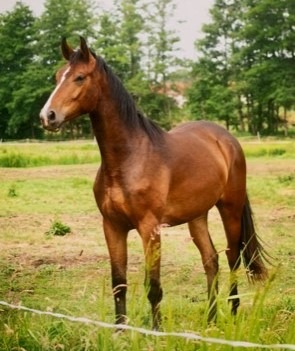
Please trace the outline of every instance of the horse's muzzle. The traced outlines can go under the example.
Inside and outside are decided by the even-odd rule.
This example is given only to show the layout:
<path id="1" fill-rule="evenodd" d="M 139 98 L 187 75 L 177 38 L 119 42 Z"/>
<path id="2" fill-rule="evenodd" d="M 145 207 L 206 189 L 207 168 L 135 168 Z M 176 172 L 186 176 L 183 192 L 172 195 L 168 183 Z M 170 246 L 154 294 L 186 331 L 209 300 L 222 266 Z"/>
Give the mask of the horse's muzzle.
<path id="1" fill-rule="evenodd" d="M 51 131 L 58 131 L 61 123 L 58 120 L 56 114 L 54 110 L 50 110 L 46 113 L 42 110 L 40 114 L 40 120 L 42 125 L 44 129 Z"/>

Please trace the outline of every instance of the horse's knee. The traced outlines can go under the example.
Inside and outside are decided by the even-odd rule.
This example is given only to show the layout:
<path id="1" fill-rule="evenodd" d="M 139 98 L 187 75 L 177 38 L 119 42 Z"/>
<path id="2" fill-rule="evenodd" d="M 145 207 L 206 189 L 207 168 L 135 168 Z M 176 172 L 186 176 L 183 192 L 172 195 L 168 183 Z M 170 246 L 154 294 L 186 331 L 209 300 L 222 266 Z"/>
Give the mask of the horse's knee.
<path id="1" fill-rule="evenodd" d="M 234 271 L 238 269 L 241 263 L 240 252 L 239 247 L 235 248 L 228 248 L 226 251 L 227 258 L 229 266 L 231 271 Z"/>
<path id="2" fill-rule="evenodd" d="M 215 278 L 218 272 L 219 268 L 219 258 L 217 253 L 216 253 L 210 257 L 206 258 L 208 259 L 203 260 L 203 263 L 204 269 L 208 279 L 213 281 Z"/>

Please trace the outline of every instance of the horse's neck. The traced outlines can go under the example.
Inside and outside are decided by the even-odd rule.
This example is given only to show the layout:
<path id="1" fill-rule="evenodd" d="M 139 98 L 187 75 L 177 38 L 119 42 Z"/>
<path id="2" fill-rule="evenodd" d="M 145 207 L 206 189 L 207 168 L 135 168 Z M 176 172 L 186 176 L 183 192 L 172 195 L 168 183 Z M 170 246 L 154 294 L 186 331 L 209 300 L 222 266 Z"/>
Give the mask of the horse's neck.
<path id="1" fill-rule="evenodd" d="M 126 159 L 134 158 L 136 154 L 145 153 L 148 149 L 153 147 L 151 136 L 149 132 L 149 123 L 138 113 L 133 101 L 121 83 L 108 68 L 107 76 L 101 81 L 103 85 L 100 90 L 102 95 L 100 97 L 95 110 L 90 115 L 94 132 L 100 149 L 102 160 L 107 168 L 118 168 L 125 164 Z"/>
<path id="2" fill-rule="evenodd" d="M 129 130 L 120 115 L 115 109 L 113 104 L 108 107 L 104 106 L 98 111 L 90 115 L 93 129 L 100 151 L 102 160 L 107 168 L 111 169 L 113 168 L 117 168 L 129 158 L 133 151 L 137 149 L 142 144 L 145 139 L 148 143 L 148 137 L 140 130 Z M 103 104 L 106 104 L 105 100 Z"/>

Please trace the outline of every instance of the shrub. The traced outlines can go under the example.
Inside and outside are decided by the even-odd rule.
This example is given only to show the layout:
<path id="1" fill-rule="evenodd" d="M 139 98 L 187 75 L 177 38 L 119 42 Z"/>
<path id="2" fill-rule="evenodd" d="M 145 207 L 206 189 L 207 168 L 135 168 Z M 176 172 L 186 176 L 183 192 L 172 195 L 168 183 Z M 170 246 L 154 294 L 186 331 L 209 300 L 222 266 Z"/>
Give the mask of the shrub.
<path id="1" fill-rule="evenodd" d="M 279 183 L 288 185 L 292 183 L 295 179 L 295 175 L 294 174 L 291 174 L 287 175 L 283 175 L 278 177 L 278 179 Z"/>
<path id="2" fill-rule="evenodd" d="M 17 197 L 18 195 L 16 189 L 16 188 L 13 184 L 8 190 L 8 197 Z"/>
<path id="3" fill-rule="evenodd" d="M 64 236 L 69 233 L 71 232 L 71 228 L 68 226 L 64 224 L 58 220 L 54 220 L 56 221 L 53 221 L 49 230 L 44 234 L 49 235 L 60 236 Z"/>

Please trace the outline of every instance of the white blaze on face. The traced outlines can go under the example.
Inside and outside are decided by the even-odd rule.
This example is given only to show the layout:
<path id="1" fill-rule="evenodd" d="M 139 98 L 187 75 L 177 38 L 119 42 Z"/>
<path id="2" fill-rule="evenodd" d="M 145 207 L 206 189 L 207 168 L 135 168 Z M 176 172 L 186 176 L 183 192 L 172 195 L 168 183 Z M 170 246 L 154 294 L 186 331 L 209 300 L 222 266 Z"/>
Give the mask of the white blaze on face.
<path id="1" fill-rule="evenodd" d="M 51 94 L 49 98 L 44 106 L 41 111 L 40 116 L 43 120 L 45 126 L 48 126 L 48 121 L 47 117 L 48 115 L 49 109 L 51 105 L 52 100 L 54 96 L 57 92 L 66 78 L 67 73 L 70 71 L 70 66 L 63 74 L 61 79 L 57 86 L 56 86 L 54 90 Z"/>

